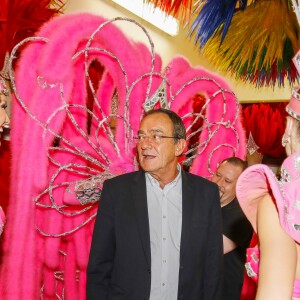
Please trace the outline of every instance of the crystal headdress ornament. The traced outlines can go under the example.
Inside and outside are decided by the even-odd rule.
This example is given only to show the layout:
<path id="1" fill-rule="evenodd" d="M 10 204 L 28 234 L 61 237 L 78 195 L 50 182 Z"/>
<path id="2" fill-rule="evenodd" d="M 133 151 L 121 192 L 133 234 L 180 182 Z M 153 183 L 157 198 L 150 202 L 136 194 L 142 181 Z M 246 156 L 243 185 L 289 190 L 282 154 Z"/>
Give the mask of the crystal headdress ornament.
<path id="1" fill-rule="evenodd" d="M 9 90 L 5 81 L 9 79 L 8 71 L 9 57 L 8 52 L 5 57 L 5 60 L 4 65 L 1 71 L 0 72 L 0 94 L 2 94 L 6 96 L 6 97 L 9 96 Z"/>
<path id="2" fill-rule="evenodd" d="M 164 80 L 163 80 L 160 86 L 151 98 L 143 104 L 143 106 L 146 112 L 153 109 L 157 103 L 160 103 L 160 107 L 165 109 L 169 109 L 169 105 L 166 98 L 166 84 Z"/>
<path id="3" fill-rule="evenodd" d="M 250 155 L 251 155 L 259 149 L 259 147 L 255 142 L 251 132 L 249 134 L 248 140 L 246 146 L 247 150 L 248 150 Z"/>
<path id="4" fill-rule="evenodd" d="M 7 97 L 9 96 L 9 91 L 5 82 L 3 78 L 0 77 L 0 96 L 1 94 Z"/>
<path id="5" fill-rule="evenodd" d="M 121 18 L 109 20 L 91 14 L 73 14 L 55 18 L 43 26 L 36 36 L 22 41 L 12 52 L 10 59 L 10 76 L 14 94 L 14 106 L 13 123 L 23 125 L 14 127 L 12 134 L 12 160 L 12 179 L 11 188 L 14 192 L 9 203 L 4 240 L 4 252 L 3 263 L 0 273 L 0 280 L 6 284 L 0 287 L 0 293 L 3 298 L 18 299 L 61 299 L 66 298 L 85 300 L 85 274 L 94 221 L 103 181 L 107 178 L 138 169 L 133 138 L 137 133 L 140 121 L 146 109 L 156 106 L 168 107 L 180 115 L 187 129 L 187 140 L 198 134 L 198 145 L 188 149 L 182 163 L 191 162 L 190 172 L 210 178 L 219 160 L 229 156 L 245 157 L 245 138 L 239 115 L 239 104 L 234 94 L 223 79 L 199 67 L 192 67 L 184 57 L 175 57 L 166 66 L 163 72 L 161 57 L 154 52 L 153 43 L 147 31 L 133 20 Z M 129 22 L 145 34 L 145 43 L 138 43 L 130 40 L 115 26 L 121 22 Z M 199 93 L 205 95 L 206 102 L 197 114 L 193 110 L 193 97 Z M 14 74 L 12 67 L 16 51 L 26 45 Z M 193 126 L 199 119 L 203 120 L 201 129 Z M 18 277 L 18 286 L 14 279 Z"/>

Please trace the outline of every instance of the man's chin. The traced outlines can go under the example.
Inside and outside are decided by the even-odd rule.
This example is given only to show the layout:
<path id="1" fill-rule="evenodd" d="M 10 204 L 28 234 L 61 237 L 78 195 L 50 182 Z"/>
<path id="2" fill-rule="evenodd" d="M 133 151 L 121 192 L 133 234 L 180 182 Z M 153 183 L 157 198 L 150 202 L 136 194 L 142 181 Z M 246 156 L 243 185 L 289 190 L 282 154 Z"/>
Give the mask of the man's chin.
<path id="1" fill-rule="evenodd" d="M 154 166 L 153 162 L 152 162 L 148 160 L 149 161 L 144 161 L 140 162 L 140 165 L 142 169 L 146 172 L 150 172 L 155 170 L 155 166 Z"/>

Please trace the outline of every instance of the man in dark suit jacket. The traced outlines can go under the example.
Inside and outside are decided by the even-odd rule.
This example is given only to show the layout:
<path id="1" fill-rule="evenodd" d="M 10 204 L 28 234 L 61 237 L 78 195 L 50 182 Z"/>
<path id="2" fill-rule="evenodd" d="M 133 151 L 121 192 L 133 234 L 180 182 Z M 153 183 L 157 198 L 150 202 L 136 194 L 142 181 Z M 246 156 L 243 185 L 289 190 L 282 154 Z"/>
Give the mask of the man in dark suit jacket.
<path id="1" fill-rule="evenodd" d="M 138 133 L 137 142 L 138 158 L 142 170 L 113 178 L 104 183 L 98 212 L 95 224 L 87 274 L 87 300 L 123 299 L 130 300 L 173 300 L 177 299 L 194 300 L 218 300 L 222 297 L 223 256 L 222 231 L 219 191 L 215 184 L 195 175 L 182 171 L 178 163 L 178 158 L 186 147 L 186 133 L 181 119 L 173 112 L 161 109 L 152 111 L 143 118 Z"/>

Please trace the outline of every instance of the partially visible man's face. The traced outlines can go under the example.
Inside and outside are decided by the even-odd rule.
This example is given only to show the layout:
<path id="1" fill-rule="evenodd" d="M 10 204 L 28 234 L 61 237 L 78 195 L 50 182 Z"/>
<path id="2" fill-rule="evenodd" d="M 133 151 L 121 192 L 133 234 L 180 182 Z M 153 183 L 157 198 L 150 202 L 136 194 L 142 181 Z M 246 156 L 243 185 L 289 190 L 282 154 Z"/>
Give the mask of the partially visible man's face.
<path id="1" fill-rule="evenodd" d="M 212 178 L 212 181 L 216 183 L 219 187 L 221 202 L 221 206 L 223 206 L 231 202 L 236 196 L 236 183 L 239 176 L 242 172 L 242 168 L 239 166 L 237 166 L 225 161 L 220 165 L 215 173 Z"/>

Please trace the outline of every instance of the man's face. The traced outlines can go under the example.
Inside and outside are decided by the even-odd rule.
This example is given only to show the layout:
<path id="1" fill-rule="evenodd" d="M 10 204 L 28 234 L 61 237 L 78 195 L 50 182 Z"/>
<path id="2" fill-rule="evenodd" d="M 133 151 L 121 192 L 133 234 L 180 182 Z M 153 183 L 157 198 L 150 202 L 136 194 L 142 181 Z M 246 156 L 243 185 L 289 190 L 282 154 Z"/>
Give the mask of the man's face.
<path id="1" fill-rule="evenodd" d="M 156 135 L 173 137 L 173 123 L 167 115 L 160 113 L 155 113 L 144 118 L 141 123 L 139 128 L 138 135 L 147 137 L 137 145 L 138 156 L 140 165 L 144 171 L 148 172 L 155 177 L 164 178 L 170 175 L 170 172 L 173 172 L 176 167 L 178 159 L 176 158 L 183 152 L 182 143 L 185 143 L 184 139 L 177 142 L 179 143 L 174 143 L 174 139 L 171 138 L 163 139 L 159 142 L 150 138 Z"/>
<path id="2" fill-rule="evenodd" d="M 236 183 L 239 176 L 242 172 L 242 168 L 239 166 L 237 166 L 225 161 L 220 165 L 215 173 L 212 178 L 212 181 L 216 183 L 219 187 L 221 202 L 221 206 L 223 206 L 229 203 L 235 198 L 236 194 Z"/>

